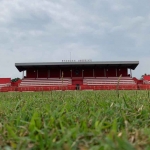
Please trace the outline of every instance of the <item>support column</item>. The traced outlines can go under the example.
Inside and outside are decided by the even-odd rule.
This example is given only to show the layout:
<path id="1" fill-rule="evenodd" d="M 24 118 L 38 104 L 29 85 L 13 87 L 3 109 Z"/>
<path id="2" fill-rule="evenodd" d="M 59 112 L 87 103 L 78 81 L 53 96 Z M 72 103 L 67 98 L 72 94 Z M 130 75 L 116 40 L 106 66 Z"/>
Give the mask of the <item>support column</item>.
<path id="1" fill-rule="evenodd" d="M 71 74 L 71 80 L 72 78 L 72 70 L 70 70 Z"/>
<path id="2" fill-rule="evenodd" d="M 121 75 L 120 70 L 119 68 L 119 77 Z"/>
<path id="3" fill-rule="evenodd" d="M 48 74 L 47 78 L 49 78 L 50 74 L 49 73 L 49 68 L 48 70 Z"/>
<path id="4" fill-rule="evenodd" d="M 38 77 L 38 69 L 37 71 L 37 79 Z"/>
<path id="5" fill-rule="evenodd" d="M 61 68 L 60 70 L 60 79 L 61 77 Z"/>
<path id="6" fill-rule="evenodd" d="M 106 69 L 104 67 L 104 77 L 106 77 Z"/>
<path id="7" fill-rule="evenodd" d="M 118 76 L 117 71 L 117 67 L 116 70 L 116 78 Z"/>
<path id="8" fill-rule="evenodd" d="M 84 70 L 82 70 L 82 78 L 84 78 Z"/>
<path id="9" fill-rule="evenodd" d="M 93 68 L 93 78 L 95 75 L 94 69 Z"/>
<path id="10" fill-rule="evenodd" d="M 130 77 L 132 77 L 132 70 L 130 68 Z"/>
<path id="11" fill-rule="evenodd" d="M 24 79 L 24 72 L 23 70 L 22 79 Z"/>

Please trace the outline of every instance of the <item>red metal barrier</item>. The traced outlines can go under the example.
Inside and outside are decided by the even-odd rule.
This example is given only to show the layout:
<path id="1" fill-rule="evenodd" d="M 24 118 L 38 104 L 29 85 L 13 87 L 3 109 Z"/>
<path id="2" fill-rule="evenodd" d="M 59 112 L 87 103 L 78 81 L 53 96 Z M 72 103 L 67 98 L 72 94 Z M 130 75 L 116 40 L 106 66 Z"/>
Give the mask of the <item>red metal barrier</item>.
<path id="1" fill-rule="evenodd" d="M 11 78 L 0 78 L 0 84 L 11 83 Z"/>
<path id="2" fill-rule="evenodd" d="M 26 91 L 45 91 L 60 90 L 64 90 L 62 91 L 69 90 L 76 90 L 76 86 L 74 85 L 71 85 L 67 86 L 41 86 L 37 87 L 33 86 L 27 87 L 12 87 L 14 86 L 8 87 L 2 87 L 0 90 L 0 92 L 17 91 L 21 92 Z M 116 90 L 116 85 L 99 85 L 95 86 L 81 85 L 80 88 L 80 90 Z M 150 85 L 139 84 L 137 85 L 119 85 L 118 88 L 120 90 L 138 90 L 136 89 L 143 90 L 150 90 Z"/>

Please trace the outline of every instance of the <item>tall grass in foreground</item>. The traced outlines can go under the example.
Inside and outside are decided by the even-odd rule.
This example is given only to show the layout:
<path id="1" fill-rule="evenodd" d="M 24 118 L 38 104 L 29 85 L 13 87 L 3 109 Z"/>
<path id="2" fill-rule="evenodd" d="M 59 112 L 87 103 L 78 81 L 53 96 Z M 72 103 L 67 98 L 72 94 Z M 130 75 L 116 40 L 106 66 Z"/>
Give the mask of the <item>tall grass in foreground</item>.
<path id="1" fill-rule="evenodd" d="M 136 150 L 150 149 L 150 100 L 148 91 L 120 91 L 119 97 L 117 96 L 116 91 L 74 91 L 56 92 L 53 91 L 49 92 L 21 93 L 0 93 L 0 149 L 31 149 L 35 150 L 40 149 L 68 150 L 72 149 L 87 150 Z"/>

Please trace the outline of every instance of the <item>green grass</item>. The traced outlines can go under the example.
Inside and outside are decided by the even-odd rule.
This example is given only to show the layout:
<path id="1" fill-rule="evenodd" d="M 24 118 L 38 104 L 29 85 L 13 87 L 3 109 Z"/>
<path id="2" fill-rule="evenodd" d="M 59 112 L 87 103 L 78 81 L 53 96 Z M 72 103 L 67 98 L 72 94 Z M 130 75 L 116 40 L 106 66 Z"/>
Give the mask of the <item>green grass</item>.
<path id="1" fill-rule="evenodd" d="M 0 93 L 0 149 L 8 150 L 13 149 L 31 149 L 35 150 L 39 149 L 64 150 L 76 149 L 81 150 L 142 150 L 150 150 L 150 96 L 148 91 L 120 91 L 119 94 L 114 91 L 67 91 L 63 92 L 61 91 L 57 92 L 51 91 L 53 92 L 9 93 Z"/>

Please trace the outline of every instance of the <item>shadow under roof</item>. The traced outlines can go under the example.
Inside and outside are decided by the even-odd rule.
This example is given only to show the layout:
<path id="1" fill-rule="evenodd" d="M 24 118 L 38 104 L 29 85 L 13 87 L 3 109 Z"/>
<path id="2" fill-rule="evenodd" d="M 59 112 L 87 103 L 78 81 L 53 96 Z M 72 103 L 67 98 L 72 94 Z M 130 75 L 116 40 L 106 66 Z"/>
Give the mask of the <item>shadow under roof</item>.
<path id="1" fill-rule="evenodd" d="M 33 68 L 46 67 L 50 68 L 51 67 L 69 67 L 86 66 L 90 66 L 107 67 L 105 68 L 110 67 L 126 67 L 130 69 L 134 69 L 133 70 L 138 66 L 139 62 L 140 61 L 92 61 L 88 62 L 42 62 L 26 63 L 15 63 L 16 68 L 20 71 L 20 72 L 28 69 L 32 67 Z"/>

